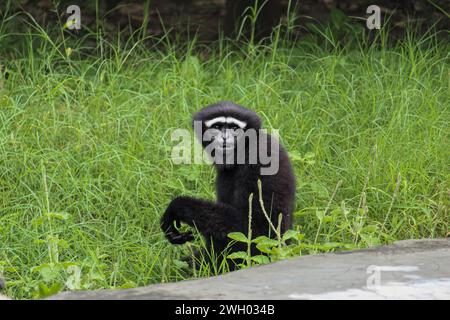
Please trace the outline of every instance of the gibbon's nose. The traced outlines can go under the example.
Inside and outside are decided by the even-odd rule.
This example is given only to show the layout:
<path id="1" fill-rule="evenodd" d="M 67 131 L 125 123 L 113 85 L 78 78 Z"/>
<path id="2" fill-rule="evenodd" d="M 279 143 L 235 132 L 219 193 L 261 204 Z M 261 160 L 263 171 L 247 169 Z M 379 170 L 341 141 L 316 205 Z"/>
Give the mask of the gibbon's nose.
<path id="1" fill-rule="evenodd" d="M 217 136 L 217 142 L 222 145 L 225 146 L 230 146 L 234 145 L 234 140 L 233 136 L 229 130 L 223 129 Z"/>
<path id="2" fill-rule="evenodd" d="M 229 146 L 234 144 L 234 139 L 232 133 L 227 129 L 223 130 L 219 136 L 218 142 L 224 145 L 225 145 Z"/>

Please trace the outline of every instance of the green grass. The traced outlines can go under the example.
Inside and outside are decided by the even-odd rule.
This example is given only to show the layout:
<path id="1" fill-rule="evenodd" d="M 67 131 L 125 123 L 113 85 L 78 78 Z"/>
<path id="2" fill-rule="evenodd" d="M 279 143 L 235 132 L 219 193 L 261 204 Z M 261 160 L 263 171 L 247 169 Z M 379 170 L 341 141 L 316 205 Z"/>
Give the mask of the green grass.
<path id="1" fill-rule="evenodd" d="M 370 246 L 410 238 L 443 237 L 449 230 L 448 194 L 449 190 L 449 44 L 432 35 L 408 38 L 388 47 L 384 41 L 348 46 L 332 42 L 278 40 L 267 46 L 244 44 L 234 52 L 224 41 L 205 47 L 192 40 L 183 46 L 164 40 L 164 47 L 146 47 L 142 41 L 110 42 L 103 38 L 92 48 L 76 36 L 49 33 L 32 25 L 26 33 L 14 35 L 4 23 L 0 29 L 0 58 L 10 76 L 0 84 L 0 269 L 7 281 L 6 293 L 16 298 L 40 297 L 58 290 L 126 287 L 173 281 L 215 273 L 206 271 L 193 275 L 185 272 L 179 260 L 190 246 L 174 247 L 165 240 L 159 228 L 159 218 L 173 196 L 184 194 L 213 199 L 215 174 L 212 167 L 205 165 L 172 165 L 170 133 L 177 128 L 189 128 L 191 114 L 206 105 L 221 100 L 231 100 L 255 110 L 263 117 L 266 128 L 279 128 L 282 141 L 291 155 L 297 180 L 297 192 L 295 228 L 305 235 L 303 242 L 320 251 Z M 73 50 L 69 58 L 66 53 L 68 46 Z"/>

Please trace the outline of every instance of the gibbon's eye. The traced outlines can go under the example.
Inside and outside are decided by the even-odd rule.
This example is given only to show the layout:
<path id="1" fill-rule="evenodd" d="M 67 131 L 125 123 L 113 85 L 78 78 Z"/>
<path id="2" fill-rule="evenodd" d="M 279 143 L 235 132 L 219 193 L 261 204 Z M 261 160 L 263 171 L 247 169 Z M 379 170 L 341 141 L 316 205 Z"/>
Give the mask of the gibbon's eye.
<path id="1" fill-rule="evenodd" d="M 219 124 L 215 124 L 211 127 L 214 129 L 218 129 L 218 131 L 221 127 L 221 125 Z"/>
<path id="2" fill-rule="evenodd" d="M 233 125 L 228 128 L 231 130 L 231 134 L 235 136 L 237 136 L 241 133 L 240 129 L 242 129 L 236 125 Z"/>

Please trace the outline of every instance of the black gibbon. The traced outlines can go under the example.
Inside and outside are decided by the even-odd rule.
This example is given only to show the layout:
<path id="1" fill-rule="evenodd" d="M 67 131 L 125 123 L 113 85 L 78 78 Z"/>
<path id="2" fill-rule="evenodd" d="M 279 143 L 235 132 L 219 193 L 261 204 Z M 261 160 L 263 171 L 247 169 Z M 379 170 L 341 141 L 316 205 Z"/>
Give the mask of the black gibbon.
<path id="1" fill-rule="evenodd" d="M 276 234 L 271 228 L 262 208 L 259 197 L 258 180 L 261 180 L 263 204 L 273 226 L 277 226 L 280 213 L 281 217 L 281 234 L 291 228 L 295 197 L 295 179 L 288 155 L 278 140 L 261 130 L 261 119 L 256 113 L 237 104 L 225 101 L 207 106 L 193 116 L 193 121 L 195 132 L 205 150 L 209 149 L 217 172 L 216 187 L 217 201 L 210 201 L 184 196 L 177 197 L 172 200 L 161 219 L 161 227 L 171 244 L 182 244 L 193 239 L 192 232 L 181 232 L 177 229 L 184 223 L 196 228 L 204 237 L 209 249 L 213 248 L 215 253 L 220 254 L 227 248 L 232 251 L 246 250 L 246 244 L 239 243 L 229 246 L 231 240 L 227 235 L 232 232 L 241 232 L 247 235 L 249 216 L 249 196 L 253 194 L 251 205 L 251 220 L 252 238 L 263 235 L 275 238 Z M 252 254 L 258 254 L 256 248 L 252 248 Z M 269 156 L 269 161 L 263 156 Z"/>

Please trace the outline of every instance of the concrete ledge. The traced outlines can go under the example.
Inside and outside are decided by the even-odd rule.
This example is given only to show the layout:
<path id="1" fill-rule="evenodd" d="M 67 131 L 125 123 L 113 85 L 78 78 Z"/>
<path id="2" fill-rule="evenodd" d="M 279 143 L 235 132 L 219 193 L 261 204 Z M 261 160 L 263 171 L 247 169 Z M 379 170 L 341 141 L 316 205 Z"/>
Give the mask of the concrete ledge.
<path id="1" fill-rule="evenodd" d="M 391 245 L 355 251 L 299 257 L 249 269 L 233 272 L 220 276 L 196 280 L 190 280 L 173 283 L 152 285 L 135 289 L 64 292 L 51 297 L 50 299 L 450 299 L 450 239 L 402 240 Z"/>

